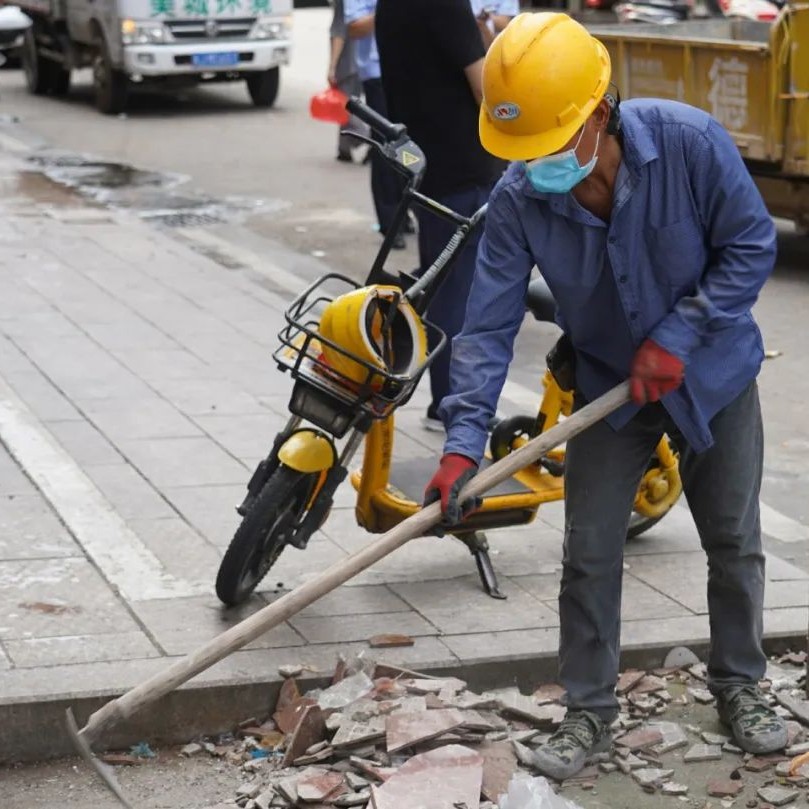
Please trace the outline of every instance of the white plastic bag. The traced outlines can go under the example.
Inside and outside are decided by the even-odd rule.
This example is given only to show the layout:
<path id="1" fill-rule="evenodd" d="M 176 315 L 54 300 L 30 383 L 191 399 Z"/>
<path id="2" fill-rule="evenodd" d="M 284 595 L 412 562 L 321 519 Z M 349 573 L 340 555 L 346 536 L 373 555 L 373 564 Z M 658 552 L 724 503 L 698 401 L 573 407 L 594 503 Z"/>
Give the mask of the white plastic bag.
<path id="1" fill-rule="evenodd" d="M 522 772 L 514 775 L 509 783 L 507 794 L 500 797 L 499 804 L 499 809 L 582 809 L 579 805 L 556 794 L 548 781 L 543 777 L 532 777 Z"/>

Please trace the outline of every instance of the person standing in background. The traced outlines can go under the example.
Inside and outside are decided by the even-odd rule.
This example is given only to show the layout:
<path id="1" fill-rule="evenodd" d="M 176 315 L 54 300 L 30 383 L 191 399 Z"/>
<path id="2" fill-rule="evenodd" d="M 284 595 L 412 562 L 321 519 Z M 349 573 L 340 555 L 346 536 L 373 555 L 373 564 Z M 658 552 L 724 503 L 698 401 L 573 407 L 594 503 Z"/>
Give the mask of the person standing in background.
<path id="1" fill-rule="evenodd" d="M 476 17 L 485 49 L 488 50 L 496 35 L 500 33 L 519 12 L 519 0 L 470 0 L 473 13 Z"/>
<path id="2" fill-rule="evenodd" d="M 360 96 L 363 91 L 356 64 L 354 41 L 347 36 L 343 0 L 333 0 L 333 15 L 330 31 L 330 56 L 327 80 L 330 86 L 337 88 L 348 96 Z M 355 116 L 351 116 L 349 123 L 341 129 L 338 139 L 337 161 L 352 162 L 352 148 L 356 142 L 348 135 L 342 134 L 342 129 L 365 134 L 365 129 Z"/>
<path id="3" fill-rule="evenodd" d="M 381 76 L 381 70 L 375 35 L 375 14 L 378 0 L 344 0 L 345 21 L 348 35 L 356 43 L 355 58 L 366 101 L 369 106 L 384 117 L 389 117 Z M 403 180 L 374 150 L 371 157 L 371 187 L 380 233 L 386 235 L 393 222 L 394 216 L 403 191 Z M 401 232 L 396 234 L 393 247 L 400 250 L 406 247 L 404 236 Z"/>
<path id="4" fill-rule="evenodd" d="M 506 164 L 484 151 L 478 136 L 479 107 L 482 96 L 481 76 L 485 52 L 478 26 L 468 0 L 376 0 L 376 34 L 384 88 L 391 120 L 406 124 L 409 134 L 426 155 L 426 170 L 420 190 L 452 209 L 468 217 L 487 202 L 490 193 Z M 448 336 L 447 346 L 429 367 L 432 399 L 422 423 L 427 430 L 444 431 L 437 409 L 449 391 L 450 343 L 463 324 L 468 294 L 475 267 L 480 228 L 469 240 L 429 306 L 428 317 Z M 454 224 L 424 210 L 419 210 L 419 259 L 422 272 L 432 264 L 453 236 Z"/>

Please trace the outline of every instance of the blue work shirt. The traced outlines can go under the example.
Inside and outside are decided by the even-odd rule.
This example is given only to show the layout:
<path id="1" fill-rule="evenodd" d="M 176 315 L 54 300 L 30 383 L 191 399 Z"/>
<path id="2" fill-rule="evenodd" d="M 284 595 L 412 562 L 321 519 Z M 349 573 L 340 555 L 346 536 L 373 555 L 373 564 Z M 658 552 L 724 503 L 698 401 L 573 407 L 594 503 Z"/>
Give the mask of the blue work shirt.
<path id="1" fill-rule="evenodd" d="M 611 219 L 608 224 L 581 206 L 571 194 L 537 193 L 528 181 L 522 164 L 512 163 L 492 194 L 462 332 L 453 341 L 450 396 L 444 399 L 440 410 L 448 426 L 445 450 L 480 460 L 486 445 L 488 420 L 493 416 L 513 353 L 513 343 L 524 316 L 526 288 L 535 264 L 557 300 L 557 322 L 570 337 L 575 349 L 577 389 L 590 401 L 628 377 L 634 352 L 647 336 L 686 363 L 684 384 L 661 400 L 687 441 L 698 452 L 713 443 L 709 425 L 711 418 L 734 399 L 758 373 L 763 356 L 762 338 L 750 310 L 774 265 L 776 242 L 774 225 L 731 137 L 715 119 L 700 110 L 675 102 L 647 99 L 622 102 L 623 154 L 615 185 Z M 622 428 L 640 409 L 628 403 L 606 419 L 614 429 Z"/>
<path id="2" fill-rule="evenodd" d="M 381 74 L 379 58 L 375 36 L 371 34 L 354 40 L 355 46 L 355 58 L 359 76 L 362 81 L 381 78 Z M 344 0 L 344 17 L 347 25 L 361 18 L 371 14 L 375 14 L 377 4 L 377 0 Z"/>

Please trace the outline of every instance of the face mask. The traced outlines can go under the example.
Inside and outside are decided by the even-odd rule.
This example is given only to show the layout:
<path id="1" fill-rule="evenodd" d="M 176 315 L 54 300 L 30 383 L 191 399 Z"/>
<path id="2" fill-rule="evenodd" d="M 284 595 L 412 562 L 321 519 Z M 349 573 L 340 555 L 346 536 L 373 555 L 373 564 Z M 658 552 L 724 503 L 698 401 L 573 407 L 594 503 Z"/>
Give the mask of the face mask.
<path id="1" fill-rule="evenodd" d="M 591 160 L 583 166 L 580 165 L 576 156 L 576 150 L 583 136 L 583 129 L 574 147 L 564 152 L 552 155 L 525 163 L 526 174 L 533 188 L 539 192 L 548 193 L 567 193 L 588 176 L 596 165 L 599 143 L 600 131 L 597 135 L 596 145 Z"/>

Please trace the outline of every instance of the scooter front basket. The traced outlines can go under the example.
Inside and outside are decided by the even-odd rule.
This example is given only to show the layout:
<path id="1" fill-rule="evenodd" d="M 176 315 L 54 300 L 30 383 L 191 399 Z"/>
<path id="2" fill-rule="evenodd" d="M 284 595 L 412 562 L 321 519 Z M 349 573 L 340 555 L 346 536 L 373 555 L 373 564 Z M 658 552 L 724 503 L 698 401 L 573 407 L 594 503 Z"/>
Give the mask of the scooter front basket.
<path id="1" fill-rule="evenodd" d="M 384 419 L 411 397 L 421 376 L 446 342 L 446 337 L 440 329 L 428 321 L 422 320 L 431 349 L 420 364 L 407 375 L 393 374 L 324 337 L 319 333 L 320 316 L 326 305 L 345 292 L 360 288 L 360 284 L 340 274 L 330 273 L 320 278 L 298 297 L 285 312 L 286 325 L 279 333 L 280 346 L 273 355 L 280 369 L 289 372 L 296 381 L 290 404 L 291 411 L 338 437 L 365 418 Z M 347 376 L 325 361 L 322 349 L 324 344 L 362 369 L 366 374 L 360 382 Z"/>

